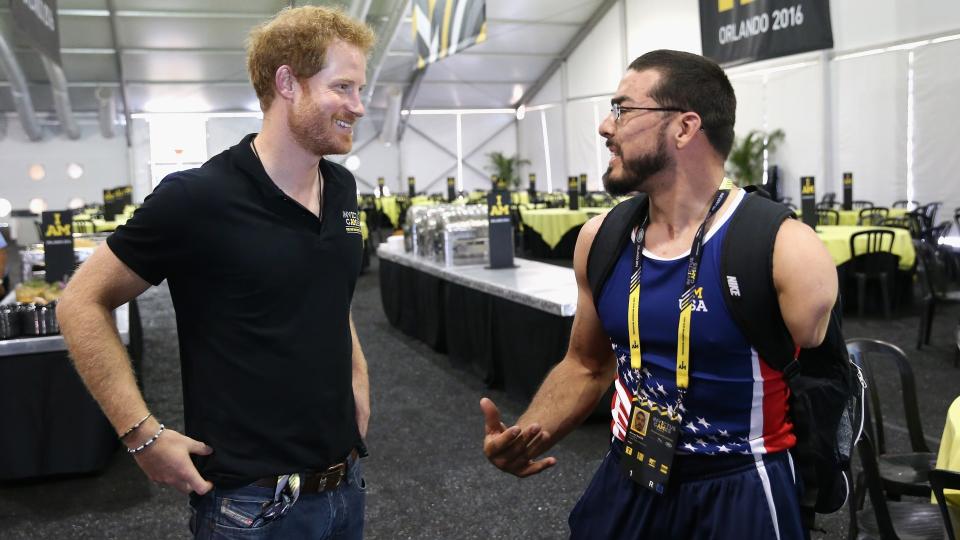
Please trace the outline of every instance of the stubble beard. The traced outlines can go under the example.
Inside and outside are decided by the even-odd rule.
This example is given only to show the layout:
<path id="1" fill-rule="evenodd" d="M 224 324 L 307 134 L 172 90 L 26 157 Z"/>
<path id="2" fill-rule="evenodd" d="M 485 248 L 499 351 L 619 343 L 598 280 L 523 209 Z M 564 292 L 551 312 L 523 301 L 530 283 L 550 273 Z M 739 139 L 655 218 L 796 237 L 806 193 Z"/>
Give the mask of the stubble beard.
<path id="1" fill-rule="evenodd" d="M 288 112 L 288 125 L 294 140 L 302 147 L 311 153 L 319 157 L 327 155 L 345 154 L 349 152 L 352 147 L 352 136 L 345 143 L 339 140 L 333 132 L 336 128 L 332 117 L 324 113 L 316 103 L 309 99 L 310 95 L 308 90 L 305 94 L 306 99 Z"/>
<path id="2" fill-rule="evenodd" d="M 667 153 L 666 142 L 666 125 L 659 130 L 657 148 L 655 152 L 639 156 L 629 161 L 624 160 L 621 153 L 621 164 L 623 171 L 621 178 L 612 177 L 612 167 L 608 167 L 602 178 L 605 190 L 612 196 L 621 196 L 636 192 L 644 191 L 644 185 L 651 177 L 665 169 L 670 163 L 670 158 Z"/>

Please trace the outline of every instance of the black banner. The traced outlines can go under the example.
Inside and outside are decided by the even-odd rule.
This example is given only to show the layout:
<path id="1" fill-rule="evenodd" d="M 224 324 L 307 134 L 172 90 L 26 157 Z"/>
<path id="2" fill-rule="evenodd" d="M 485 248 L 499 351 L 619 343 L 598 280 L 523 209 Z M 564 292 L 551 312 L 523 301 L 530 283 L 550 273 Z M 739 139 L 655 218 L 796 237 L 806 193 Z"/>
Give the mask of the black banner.
<path id="1" fill-rule="evenodd" d="M 843 172 L 843 197 L 842 208 L 845 210 L 853 210 L 853 172 Z"/>
<path id="2" fill-rule="evenodd" d="M 41 214 L 41 228 L 43 235 L 45 266 L 45 280 L 49 283 L 64 281 L 74 272 L 75 265 L 74 252 L 74 242 L 72 234 L 72 213 L 66 209 L 61 211 L 46 211 Z"/>
<path id="3" fill-rule="evenodd" d="M 514 267 L 513 258 L 514 249 L 513 240 L 513 229 L 510 212 L 511 192 L 503 190 L 493 190 L 488 195 L 488 217 L 489 223 L 488 234 L 489 268 L 493 269 Z"/>
<path id="4" fill-rule="evenodd" d="M 582 197 L 585 197 L 587 194 L 587 174 L 583 173 L 579 175 L 579 192 Z"/>
<path id="5" fill-rule="evenodd" d="M 815 181 L 813 176 L 801 177 L 801 203 L 802 219 L 804 223 L 815 229 L 818 222 L 818 216 L 816 207 L 815 190 Z"/>
<path id="6" fill-rule="evenodd" d="M 121 186 L 115 188 L 103 190 L 104 204 L 103 212 L 105 221 L 113 221 L 117 215 L 122 213 L 126 206 L 133 203 L 131 186 Z"/>
<path id="7" fill-rule="evenodd" d="M 727 66 L 833 47 L 829 0 L 700 0 L 701 39 L 703 55 Z"/>
<path id="8" fill-rule="evenodd" d="M 448 202 L 453 202 L 456 198 L 456 181 L 455 177 L 447 177 L 447 194 Z"/>
<path id="9" fill-rule="evenodd" d="M 378 177 L 377 181 L 378 195 L 382 197 L 383 195 L 384 197 L 385 178 L 383 177 Z"/>
<path id="10" fill-rule="evenodd" d="M 408 176 L 408 194 L 410 198 L 416 197 L 416 181 L 414 176 Z"/>
<path id="11" fill-rule="evenodd" d="M 568 179 L 568 208 L 572 210 L 579 210 L 579 179 L 575 176 L 570 176 Z"/>
<path id="12" fill-rule="evenodd" d="M 10 0 L 10 9 L 13 20 L 13 26 L 17 28 L 31 46 L 57 65 L 61 65 L 60 51 L 59 24 L 57 12 L 57 0 Z"/>
<path id="13" fill-rule="evenodd" d="M 528 176 L 528 192 L 530 204 L 536 202 L 536 174 L 531 172 Z"/>

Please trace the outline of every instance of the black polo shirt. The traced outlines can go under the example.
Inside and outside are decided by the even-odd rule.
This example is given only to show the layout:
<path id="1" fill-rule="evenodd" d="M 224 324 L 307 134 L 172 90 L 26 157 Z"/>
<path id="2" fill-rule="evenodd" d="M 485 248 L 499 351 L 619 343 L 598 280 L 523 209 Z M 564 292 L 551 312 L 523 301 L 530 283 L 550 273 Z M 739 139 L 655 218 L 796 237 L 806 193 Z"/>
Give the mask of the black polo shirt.
<path id="1" fill-rule="evenodd" d="M 127 222 L 106 241 L 115 255 L 138 275 L 155 286 L 167 278 L 177 316 L 187 435 L 213 447 L 213 455 L 194 458 L 203 477 L 222 487 L 238 486 L 263 477 L 327 467 L 342 460 L 360 442 L 352 390 L 352 342 L 348 318 L 362 254 L 355 181 L 347 169 L 323 159 L 319 164 L 324 183 L 322 220 L 282 192 L 271 180 L 250 146 L 253 133 L 199 168 L 168 175 Z"/>

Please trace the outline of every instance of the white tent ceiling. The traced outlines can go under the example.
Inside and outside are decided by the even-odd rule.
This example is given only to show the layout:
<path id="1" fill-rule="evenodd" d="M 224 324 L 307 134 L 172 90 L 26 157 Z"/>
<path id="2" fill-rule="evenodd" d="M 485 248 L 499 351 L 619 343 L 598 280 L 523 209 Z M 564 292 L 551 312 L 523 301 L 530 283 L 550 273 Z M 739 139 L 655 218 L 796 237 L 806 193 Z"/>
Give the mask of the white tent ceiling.
<path id="1" fill-rule="evenodd" d="M 167 0 L 159 4 L 153 0 L 60 0 L 58 9 L 62 64 L 74 113 L 98 111 L 97 88 L 114 89 L 120 114 L 146 112 L 211 112 L 256 110 L 256 101 L 244 67 L 244 41 L 250 29 L 286 5 L 310 3 L 275 0 Z M 414 65 L 409 0 L 344 0 L 347 9 L 354 13 L 367 9 L 366 19 L 381 39 L 390 39 L 388 47 L 371 55 L 371 69 L 381 64 L 368 106 L 374 109 L 386 107 L 386 92 L 391 86 L 403 89 L 406 106 L 421 108 L 471 108 L 516 106 L 518 99 L 554 70 L 558 61 L 572 49 L 593 22 L 615 2 L 611 0 L 487 0 L 488 40 L 429 66 L 418 85 L 413 83 Z M 13 28 L 8 6 L 0 7 L 0 32 L 11 47 L 27 81 L 34 108 L 40 113 L 54 111 L 51 85 L 39 56 Z M 0 68 L 0 113 L 15 111 L 11 80 Z"/>

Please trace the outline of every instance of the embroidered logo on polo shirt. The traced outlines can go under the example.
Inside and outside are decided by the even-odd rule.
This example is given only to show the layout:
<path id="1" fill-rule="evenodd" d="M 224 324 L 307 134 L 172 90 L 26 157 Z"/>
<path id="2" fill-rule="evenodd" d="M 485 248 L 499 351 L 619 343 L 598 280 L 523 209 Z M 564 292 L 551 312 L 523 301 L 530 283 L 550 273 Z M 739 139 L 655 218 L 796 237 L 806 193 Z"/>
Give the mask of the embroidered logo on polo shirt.
<path id="1" fill-rule="evenodd" d="M 361 234 L 361 228 L 359 216 L 357 212 L 347 211 L 343 211 L 343 218 L 345 222 L 345 231 L 348 233 Z"/>

